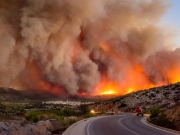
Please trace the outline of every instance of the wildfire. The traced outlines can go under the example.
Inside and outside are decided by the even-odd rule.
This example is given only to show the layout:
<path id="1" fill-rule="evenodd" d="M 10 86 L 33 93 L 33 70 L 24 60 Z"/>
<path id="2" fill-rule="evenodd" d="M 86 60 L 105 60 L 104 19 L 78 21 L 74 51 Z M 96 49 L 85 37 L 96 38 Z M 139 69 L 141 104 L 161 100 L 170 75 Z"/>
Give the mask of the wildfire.
<path id="1" fill-rule="evenodd" d="M 109 80 L 104 76 L 101 81 L 97 86 L 95 90 L 94 96 L 95 95 L 100 95 L 98 94 L 103 95 L 118 95 L 119 94 L 119 90 L 120 86 L 114 82 Z"/>
<path id="2" fill-rule="evenodd" d="M 135 90 L 133 88 L 129 88 L 127 92 L 127 94 L 131 93 Z"/>
<path id="3" fill-rule="evenodd" d="M 180 80 L 177 73 L 179 73 L 179 70 L 173 70 L 169 72 L 168 71 L 167 78 L 163 80 L 159 79 L 157 83 L 155 83 L 151 82 L 150 78 L 148 78 L 140 65 L 136 66 L 135 65 L 134 69 L 129 69 L 129 73 L 123 81 L 119 82 L 115 80 L 110 80 L 105 74 L 102 78 L 99 84 L 96 86 L 94 95 L 123 95 L 127 94 L 140 90 L 148 89 L 154 87 L 156 87 L 169 84 L 171 83 L 175 83 L 179 81 L 180 81 Z"/>
<path id="4" fill-rule="evenodd" d="M 117 93 L 113 90 L 108 90 L 106 91 L 105 91 L 99 94 L 104 95 L 113 95 Z"/>

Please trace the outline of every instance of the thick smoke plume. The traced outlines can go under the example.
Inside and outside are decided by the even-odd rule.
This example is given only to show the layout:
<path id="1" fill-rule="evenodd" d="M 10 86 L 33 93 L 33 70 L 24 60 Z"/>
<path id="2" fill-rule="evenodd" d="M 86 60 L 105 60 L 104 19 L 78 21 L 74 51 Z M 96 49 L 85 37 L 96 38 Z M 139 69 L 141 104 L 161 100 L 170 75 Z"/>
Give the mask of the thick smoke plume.
<path id="1" fill-rule="evenodd" d="M 170 50 L 168 46 L 172 45 L 169 41 L 172 33 L 166 31 L 166 29 L 157 25 L 171 4 L 164 0 L 0 0 L 0 85 L 4 87 L 13 87 L 20 89 L 45 90 L 58 95 L 67 94 L 71 95 L 86 94 L 92 94 L 96 92 L 101 92 L 100 88 L 106 85 L 116 85 L 118 88 L 118 93 L 123 94 L 127 93 L 128 89 L 141 89 L 163 84 L 166 84 L 178 81 L 177 78 L 180 73 L 180 49 Z"/>

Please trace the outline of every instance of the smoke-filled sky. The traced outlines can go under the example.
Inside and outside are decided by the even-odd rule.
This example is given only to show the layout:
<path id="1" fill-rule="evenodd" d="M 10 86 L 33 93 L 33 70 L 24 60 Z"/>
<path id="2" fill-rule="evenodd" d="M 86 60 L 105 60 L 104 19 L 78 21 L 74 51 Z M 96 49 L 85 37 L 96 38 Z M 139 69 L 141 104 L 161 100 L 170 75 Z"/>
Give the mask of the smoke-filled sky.
<path id="1" fill-rule="evenodd" d="M 12 87 L 21 90 L 39 90 L 49 92 L 59 96 L 68 95 L 90 95 L 97 94 L 108 91 L 112 91 L 119 94 L 125 94 L 132 91 L 176 82 L 180 80 L 180 49 L 173 39 L 179 33 L 172 28 L 158 25 L 172 4 L 165 0 L 37 0 L 0 0 L 0 86 L 5 87 Z"/>

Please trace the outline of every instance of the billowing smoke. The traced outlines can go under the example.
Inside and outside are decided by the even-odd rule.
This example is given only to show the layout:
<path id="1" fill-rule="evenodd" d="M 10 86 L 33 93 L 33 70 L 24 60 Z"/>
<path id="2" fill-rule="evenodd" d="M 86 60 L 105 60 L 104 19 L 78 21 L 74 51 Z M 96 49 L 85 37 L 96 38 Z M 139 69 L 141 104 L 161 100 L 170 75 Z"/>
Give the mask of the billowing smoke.
<path id="1" fill-rule="evenodd" d="M 169 49 L 169 39 L 171 32 L 167 32 L 165 28 L 157 26 L 160 20 L 170 6 L 165 0 L 0 0 L 0 85 L 4 87 L 15 87 L 19 89 L 45 90 L 55 94 L 67 93 L 70 95 L 76 95 L 86 93 L 93 94 L 98 89 L 99 84 L 112 82 L 118 85 L 119 89 L 119 93 L 125 93 L 131 87 L 139 89 L 178 81 L 177 77 L 180 72 L 180 49 L 172 50 Z"/>

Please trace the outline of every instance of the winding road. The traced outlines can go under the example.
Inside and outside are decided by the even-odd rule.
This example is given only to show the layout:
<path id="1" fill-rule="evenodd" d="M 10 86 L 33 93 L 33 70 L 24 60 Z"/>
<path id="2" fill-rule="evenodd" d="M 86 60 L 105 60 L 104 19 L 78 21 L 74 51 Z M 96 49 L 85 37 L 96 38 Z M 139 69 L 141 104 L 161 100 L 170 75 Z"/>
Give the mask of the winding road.
<path id="1" fill-rule="evenodd" d="M 89 119 L 83 121 L 78 124 L 71 127 L 68 131 L 68 132 L 63 133 L 63 135 L 180 135 L 180 134 L 176 133 L 174 133 L 160 129 L 157 128 L 146 123 L 146 117 L 138 117 L 134 115 L 130 114 L 126 114 L 125 116 L 108 116 L 100 117 Z M 83 130 L 78 133 L 79 130 Z M 78 126 L 80 124 L 79 128 Z M 84 128 L 83 126 L 84 124 Z"/>

